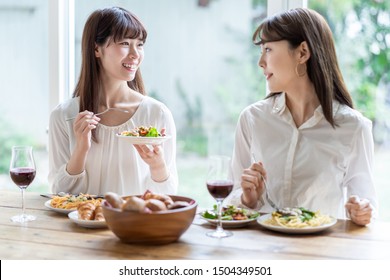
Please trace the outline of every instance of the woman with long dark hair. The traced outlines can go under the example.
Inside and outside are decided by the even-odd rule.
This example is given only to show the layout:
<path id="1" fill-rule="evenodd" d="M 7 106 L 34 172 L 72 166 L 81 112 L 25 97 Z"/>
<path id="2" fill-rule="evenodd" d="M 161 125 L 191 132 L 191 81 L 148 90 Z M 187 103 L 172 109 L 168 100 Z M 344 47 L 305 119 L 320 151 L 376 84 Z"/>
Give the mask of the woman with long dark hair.
<path id="1" fill-rule="evenodd" d="M 269 212 L 273 210 L 265 198 L 265 189 L 263 180 L 267 180 L 269 197 L 274 200 L 279 208 L 300 206 L 332 215 L 338 218 L 350 217 L 356 224 L 365 225 L 370 222 L 378 205 L 372 176 L 373 150 L 372 123 L 353 108 L 353 102 L 344 82 L 339 68 L 331 30 L 323 17 L 313 10 L 297 8 L 270 17 L 261 23 L 253 35 L 253 42 L 261 48 L 259 64 L 265 76 L 270 93 L 267 98 L 250 105 L 241 113 L 236 132 L 232 166 L 236 189 L 231 198 L 232 203 Z"/>
<path id="2" fill-rule="evenodd" d="M 49 163 L 50 167 L 49 182 L 53 192 L 103 194 L 109 190 L 121 194 L 141 194 L 147 189 L 155 192 L 173 194 L 177 192 L 176 147 L 176 130 L 172 114 L 164 104 L 146 95 L 145 89 L 139 68 L 144 58 L 144 46 L 147 36 L 147 32 L 140 20 L 132 13 L 120 7 L 113 7 L 94 11 L 89 17 L 84 28 L 82 40 L 82 62 L 80 76 L 72 98 L 57 106 L 51 113 L 49 131 Z M 131 130 L 140 126 L 153 126 L 160 131 L 164 129 L 171 138 L 162 144 L 150 147 L 146 145 L 132 145 L 115 137 L 118 132 Z M 113 109 L 99 116 L 95 115 L 109 109 Z"/>

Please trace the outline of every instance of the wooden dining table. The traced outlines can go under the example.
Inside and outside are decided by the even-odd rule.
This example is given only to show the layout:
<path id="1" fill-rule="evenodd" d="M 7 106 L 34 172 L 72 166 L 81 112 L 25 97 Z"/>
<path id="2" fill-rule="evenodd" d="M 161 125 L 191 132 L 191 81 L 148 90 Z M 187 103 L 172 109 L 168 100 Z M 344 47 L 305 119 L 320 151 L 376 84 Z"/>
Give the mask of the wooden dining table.
<path id="1" fill-rule="evenodd" d="M 338 220 L 334 226 L 321 232 L 309 234 L 292 234 L 275 232 L 265 229 L 255 221 L 241 228 L 230 229 L 233 233 L 232 237 L 221 239 L 208 238 L 205 233 L 215 227 L 196 214 L 191 226 L 176 242 L 164 245 L 128 244 L 121 242 L 108 228 L 92 229 L 82 227 L 71 221 L 66 214 L 58 213 L 47 208 L 44 204 L 49 198 L 41 197 L 39 193 L 27 192 L 25 196 L 26 213 L 37 216 L 37 220 L 23 224 L 11 222 L 10 217 L 21 213 L 21 196 L 20 192 L 0 190 L 0 259 L 5 260 L 80 260 L 109 259 L 117 260 L 121 259 L 146 260 L 227 260 L 261 259 L 266 260 L 354 260 L 358 259 L 367 260 L 381 260 L 390 259 L 390 222 L 376 221 L 367 226 L 357 226 L 349 220 Z"/>

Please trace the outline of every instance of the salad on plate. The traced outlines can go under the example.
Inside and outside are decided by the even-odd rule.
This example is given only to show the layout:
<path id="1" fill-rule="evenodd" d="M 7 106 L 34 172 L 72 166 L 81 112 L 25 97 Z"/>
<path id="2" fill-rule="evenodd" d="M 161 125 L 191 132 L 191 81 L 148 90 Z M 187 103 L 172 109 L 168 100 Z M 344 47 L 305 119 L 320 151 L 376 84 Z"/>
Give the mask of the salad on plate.
<path id="1" fill-rule="evenodd" d="M 221 221 L 224 228 L 237 228 L 246 226 L 257 219 L 261 215 L 256 211 L 237 207 L 233 205 L 229 205 L 222 208 L 222 212 Z M 205 211 L 199 214 L 202 218 L 211 224 L 216 225 L 218 222 L 218 218 L 217 207 L 215 204 L 213 208 L 214 209 Z"/>
<path id="2" fill-rule="evenodd" d="M 142 137 L 164 137 L 165 135 L 165 129 L 161 129 L 161 131 L 159 132 L 156 127 L 152 126 L 146 127 L 148 126 L 138 126 L 140 127 L 135 127 L 134 129 L 127 131 L 122 131 L 122 132 L 118 134 L 122 136 Z"/>

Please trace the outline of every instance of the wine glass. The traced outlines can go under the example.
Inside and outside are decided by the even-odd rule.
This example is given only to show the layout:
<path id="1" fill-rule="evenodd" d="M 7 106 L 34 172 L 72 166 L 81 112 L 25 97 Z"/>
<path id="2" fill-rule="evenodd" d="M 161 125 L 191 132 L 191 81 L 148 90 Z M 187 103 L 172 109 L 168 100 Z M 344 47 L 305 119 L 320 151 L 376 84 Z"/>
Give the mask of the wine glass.
<path id="1" fill-rule="evenodd" d="M 16 185 L 21 189 L 22 195 L 22 215 L 13 216 L 11 219 L 14 222 L 22 223 L 35 220 L 37 218 L 34 216 L 25 214 L 24 191 L 31 183 L 34 179 L 36 174 L 36 170 L 31 146 L 13 146 L 12 149 L 12 156 L 10 166 L 10 174 L 11 178 Z"/>
<path id="2" fill-rule="evenodd" d="M 233 181 L 229 177 L 230 162 L 230 158 L 226 156 L 212 156 L 209 160 L 209 164 L 210 162 L 207 178 L 206 184 L 209 192 L 215 199 L 217 203 L 218 221 L 216 230 L 206 233 L 207 236 L 216 238 L 220 238 L 232 236 L 232 232 L 224 230 L 222 226 L 221 215 L 222 217 L 222 205 L 223 201 L 231 192 L 233 188 Z"/>

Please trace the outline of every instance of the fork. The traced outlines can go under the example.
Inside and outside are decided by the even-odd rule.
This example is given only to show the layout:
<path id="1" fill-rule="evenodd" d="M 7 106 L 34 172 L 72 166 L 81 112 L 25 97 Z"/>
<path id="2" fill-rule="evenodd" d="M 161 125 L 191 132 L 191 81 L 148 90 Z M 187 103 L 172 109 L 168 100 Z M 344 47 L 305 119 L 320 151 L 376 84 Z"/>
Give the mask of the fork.
<path id="1" fill-rule="evenodd" d="M 98 116 L 104 114 L 109 111 L 114 110 L 116 110 L 124 113 L 128 113 L 130 112 L 124 109 L 112 107 L 113 108 L 108 108 L 105 110 L 99 113 L 95 114 L 94 115 L 94 116 Z M 75 119 L 77 117 L 73 117 L 71 118 L 65 120 L 68 121 Z"/>
<path id="2" fill-rule="evenodd" d="M 279 209 L 273 201 L 269 198 L 268 191 L 268 185 L 263 175 L 260 173 L 262 180 L 264 184 L 266 195 L 266 199 L 268 203 L 269 203 L 271 207 L 277 210 Z M 258 162 L 255 157 L 253 152 L 252 155 L 252 159 L 254 162 Z"/>

